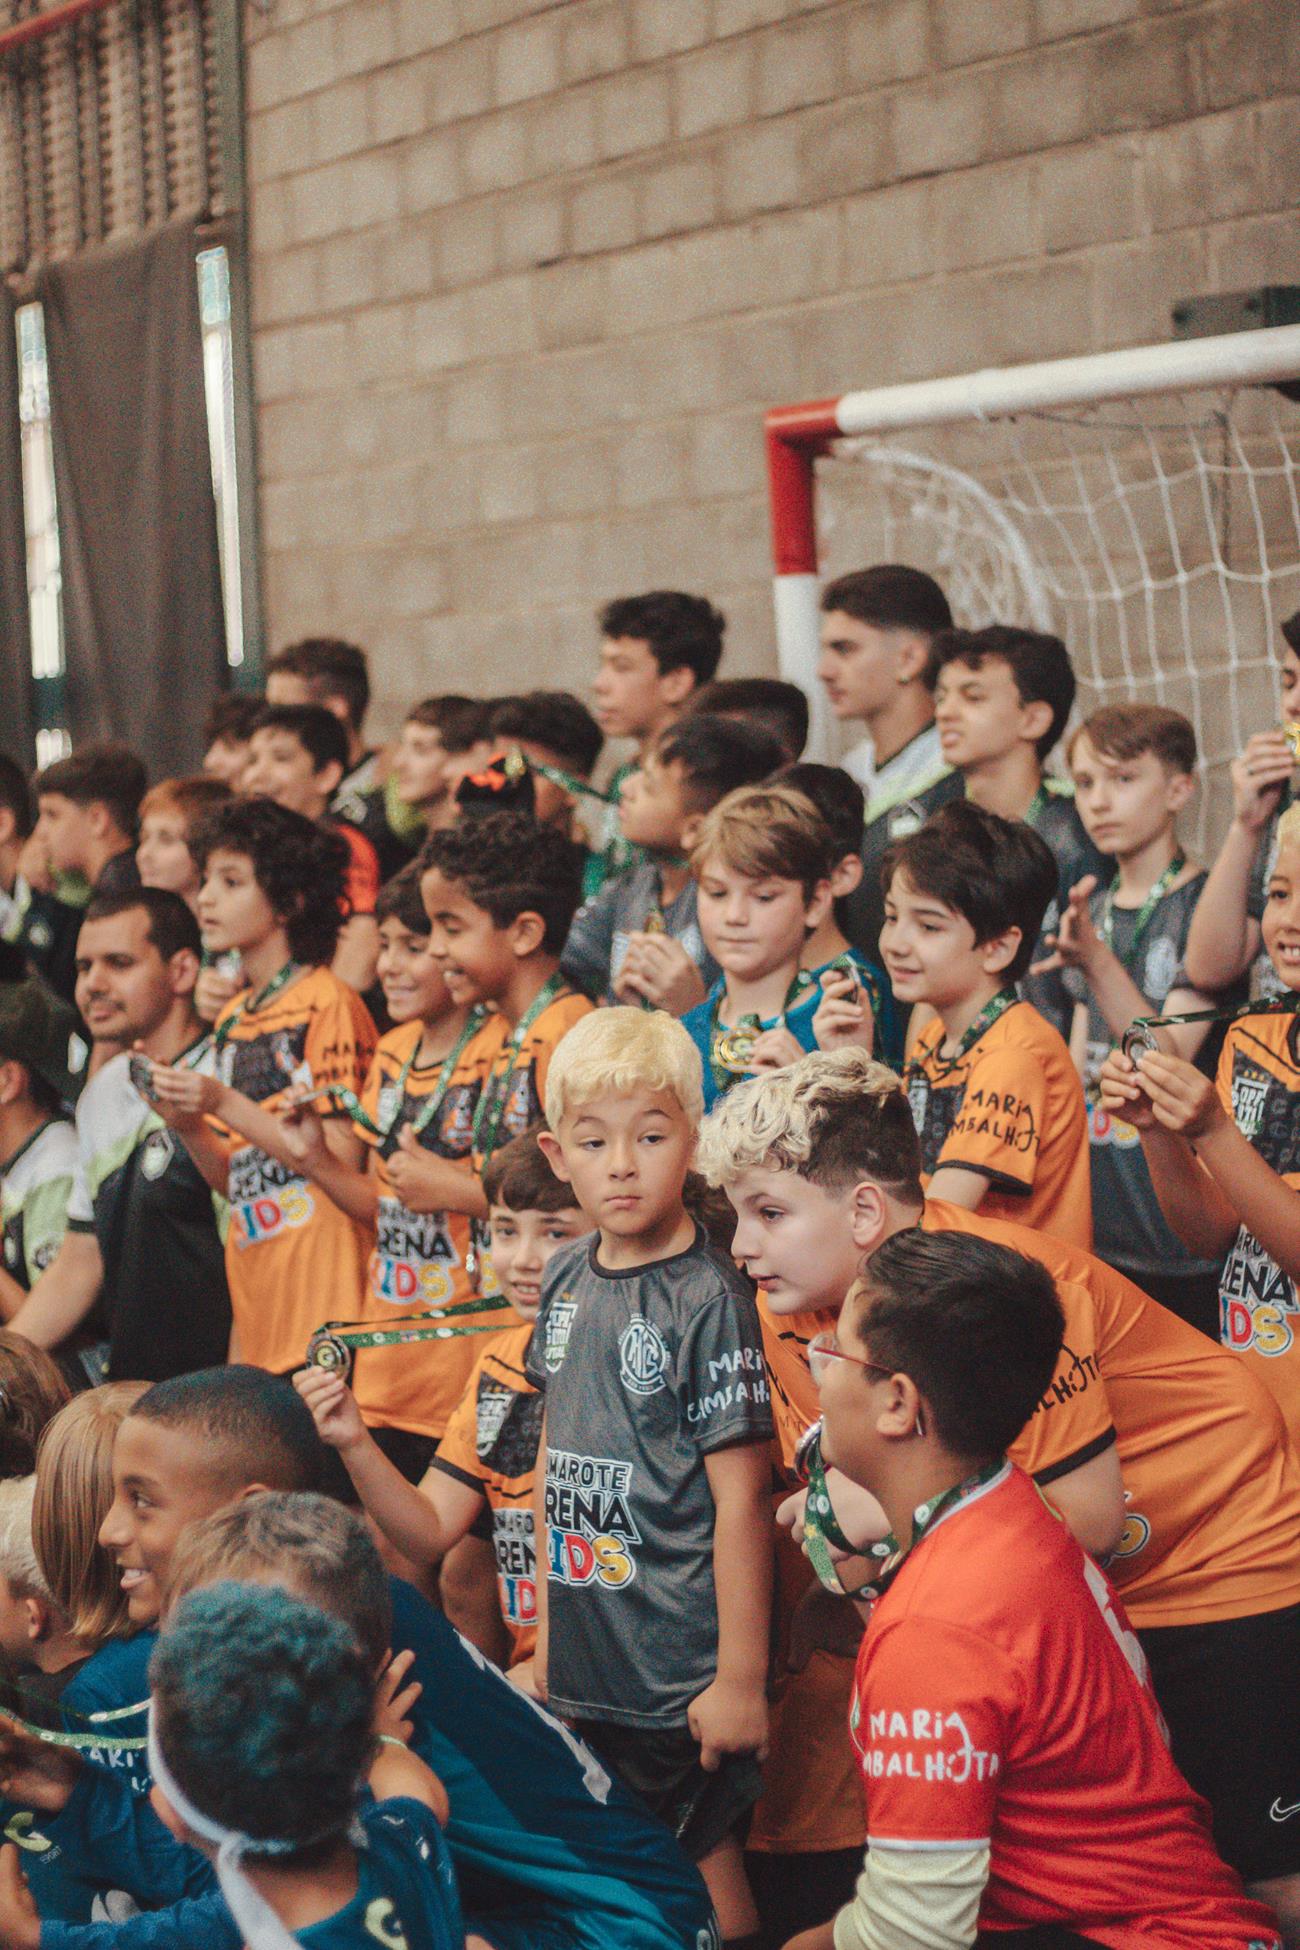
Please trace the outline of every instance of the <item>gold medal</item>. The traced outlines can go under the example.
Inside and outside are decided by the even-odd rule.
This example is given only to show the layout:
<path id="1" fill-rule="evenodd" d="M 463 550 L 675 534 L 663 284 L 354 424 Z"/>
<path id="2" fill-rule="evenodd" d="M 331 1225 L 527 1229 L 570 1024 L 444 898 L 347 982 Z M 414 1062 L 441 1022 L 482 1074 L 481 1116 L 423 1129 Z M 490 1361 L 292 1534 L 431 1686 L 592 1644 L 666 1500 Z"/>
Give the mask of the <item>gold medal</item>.
<path id="1" fill-rule="evenodd" d="M 713 1047 L 713 1060 L 717 1067 L 737 1075 L 749 1075 L 752 1071 L 752 1062 L 756 1033 L 752 1028 L 737 1027 L 723 1031 L 718 1036 Z"/>
<path id="2" fill-rule="evenodd" d="M 1289 723 L 1283 727 L 1283 736 L 1294 759 L 1300 764 L 1300 719 Z"/>
<path id="3" fill-rule="evenodd" d="M 346 1380 L 349 1376 L 352 1364 L 352 1352 L 345 1342 L 338 1337 L 328 1333 L 321 1333 L 313 1337 L 308 1347 L 306 1358 L 307 1364 L 340 1375 Z"/>
<path id="4" fill-rule="evenodd" d="M 653 935 L 665 935 L 667 931 L 667 923 L 661 911 L 656 906 L 647 916 L 643 925 L 643 932 Z"/>

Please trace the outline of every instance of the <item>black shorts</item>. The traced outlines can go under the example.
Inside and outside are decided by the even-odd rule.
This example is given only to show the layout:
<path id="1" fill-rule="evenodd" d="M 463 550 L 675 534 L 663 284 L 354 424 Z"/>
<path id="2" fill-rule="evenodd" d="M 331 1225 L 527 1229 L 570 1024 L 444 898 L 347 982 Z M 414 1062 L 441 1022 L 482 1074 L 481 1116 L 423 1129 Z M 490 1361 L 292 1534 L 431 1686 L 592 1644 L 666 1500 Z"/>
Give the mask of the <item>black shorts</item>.
<path id="1" fill-rule="evenodd" d="M 758 1798 L 761 1788 L 761 1765 L 754 1755 L 727 1755 L 714 1773 L 705 1772 L 700 1763 L 700 1747 L 686 1726 L 646 1729 L 607 1722 L 577 1721 L 573 1729 L 670 1830 L 691 1860 L 701 1862 L 737 1829 Z"/>
<path id="2" fill-rule="evenodd" d="M 1239 1619 L 1142 1630 L 1138 1634 L 1150 1665 L 1156 1695 L 1169 1728 L 1174 1759 L 1192 1786 L 1211 1806 L 1216 1844 L 1222 1856 L 1248 1883 L 1300 1872 L 1300 1604 Z"/>

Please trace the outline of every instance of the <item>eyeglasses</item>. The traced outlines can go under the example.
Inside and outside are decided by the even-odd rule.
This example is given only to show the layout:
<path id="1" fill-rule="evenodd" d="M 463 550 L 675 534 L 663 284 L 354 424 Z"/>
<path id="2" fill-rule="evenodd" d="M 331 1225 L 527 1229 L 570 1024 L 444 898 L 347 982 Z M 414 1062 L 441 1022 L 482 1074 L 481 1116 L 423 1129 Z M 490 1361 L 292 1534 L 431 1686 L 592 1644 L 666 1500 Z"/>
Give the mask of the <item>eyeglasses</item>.
<path id="1" fill-rule="evenodd" d="M 833 1332 L 825 1331 L 814 1336 L 806 1345 L 810 1372 L 815 1385 L 821 1386 L 830 1370 L 832 1364 L 837 1361 L 855 1365 L 871 1373 L 887 1376 L 895 1371 L 891 1368 L 846 1353 L 835 1344 Z"/>

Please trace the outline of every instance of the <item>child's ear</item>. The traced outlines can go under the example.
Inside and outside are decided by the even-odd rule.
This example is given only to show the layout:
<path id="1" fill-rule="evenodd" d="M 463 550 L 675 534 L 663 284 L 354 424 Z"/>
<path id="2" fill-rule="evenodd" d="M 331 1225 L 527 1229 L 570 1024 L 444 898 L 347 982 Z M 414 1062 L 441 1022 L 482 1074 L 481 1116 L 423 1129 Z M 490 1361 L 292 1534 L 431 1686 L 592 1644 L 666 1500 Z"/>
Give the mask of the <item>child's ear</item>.
<path id="1" fill-rule="evenodd" d="M 517 915 L 507 928 L 507 937 L 511 951 L 519 960 L 538 952 L 545 944 L 546 924 L 542 916 L 534 911 L 529 910 Z"/>
<path id="2" fill-rule="evenodd" d="M 0 1105 L 12 1103 L 22 1095 L 25 1081 L 24 1068 L 14 1060 L 4 1058 L 0 1063 Z"/>
<path id="3" fill-rule="evenodd" d="M 905 685 L 916 681 L 923 675 L 928 661 L 930 645 L 926 639 L 916 635 L 907 634 L 899 639 L 896 655 L 896 676 L 898 684 Z"/>
<path id="4" fill-rule="evenodd" d="M 1167 782 L 1166 793 L 1166 806 L 1171 814 L 1176 814 L 1188 803 L 1196 789 L 1196 778 L 1189 774 L 1177 773 L 1170 776 Z"/>
<path id="5" fill-rule="evenodd" d="M 833 901 L 844 898 L 860 886 L 864 878 L 865 868 L 861 854 L 852 853 L 844 856 L 836 865 L 832 874 L 830 884 Z"/>
<path id="6" fill-rule="evenodd" d="M 340 761 L 329 761 L 313 774 L 316 783 L 327 796 L 332 798 L 344 775 L 344 769 Z"/>
<path id="7" fill-rule="evenodd" d="M 26 1619 L 26 1637 L 33 1643 L 39 1643 L 47 1636 L 51 1623 L 50 1608 L 38 1597 L 30 1594 L 22 1599 L 22 1606 Z"/>
<path id="8" fill-rule="evenodd" d="M 1015 925 L 980 945 L 979 950 L 984 971 L 989 975 L 999 974 L 1006 970 L 1020 949 L 1023 939 L 1023 930 Z"/>
<path id="9" fill-rule="evenodd" d="M 805 923 L 808 934 L 814 932 L 826 919 L 832 908 L 834 895 L 832 880 L 828 879 L 818 883 L 805 909 Z"/>
<path id="10" fill-rule="evenodd" d="M 679 840 L 679 851 L 687 855 L 691 853 L 707 816 L 701 812 L 695 812 L 687 815 L 682 827 Z"/>
<path id="11" fill-rule="evenodd" d="M 190 949 L 180 949 L 169 959 L 168 970 L 173 995 L 179 997 L 192 995 L 201 969 L 201 959 Z"/>
<path id="12" fill-rule="evenodd" d="M 849 1215 L 853 1244 L 864 1255 L 871 1253 L 882 1240 L 888 1217 L 885 1196 L 881 1188 L 875 1181 L 868 1179 L 859 1182 L 852 1189 Z"/>
<path id="13" fill-rule="evenodd" d="M 537 1133 L 537 1145 L 546 1158 L 556 1178 L 565 1183 L 572 1183 L 571 1175 L 565 1163 L 559 1139 L 549 1130 L 542 1130 Z"/>
<path id="14" fill-rule="evenodd" d="M 1036 744 L 1050 729 L 1053 717 L 1053 708 L 1046 700 L 1035 700 L 1021 705 L 1021 738 Z"/>
<path id="15" fill-rule="evenodd" d="M 696 686 L 694 673 L 686 665 L 666 673 L 662 673 L 659 679 L 659 686 L 666 702 L 678 709 L 684 704 Z"/>

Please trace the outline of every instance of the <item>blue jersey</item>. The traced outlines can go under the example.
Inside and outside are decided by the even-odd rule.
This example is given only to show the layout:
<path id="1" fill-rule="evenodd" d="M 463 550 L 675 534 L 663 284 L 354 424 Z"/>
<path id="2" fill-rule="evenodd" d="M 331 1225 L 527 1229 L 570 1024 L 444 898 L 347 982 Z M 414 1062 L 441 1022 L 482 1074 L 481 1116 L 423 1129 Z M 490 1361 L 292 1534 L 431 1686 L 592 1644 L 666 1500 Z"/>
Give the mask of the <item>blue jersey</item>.
<path id="1" fill-rule="evenodd" d="M 367 1841 L 358 1858 L 358 1890 L 351 1902 L 331 1917 L 295 1933 L 297 1942 L 316 1950 L 434 1950 L 463 1950 L 465 1929 L 448 1848 L 434 1814 L 421 1803 L 402 1797 L 363 1809 L 360 1822 Z"/>
<path id="2" fill-rule="evenodd" d="M 513 1686 L 409 1586 L 393 1580 L 393 1648 L 416 1653 L 411 1675 L 424 1689 L 413 1710 L 412 1746 L 445 1784 L 452 1808 L 446 1835 L 470 1931 L 478 1930 L 500 1950 L 713 1950 L 719 1940 L 704 1883 L 667 1828 L 650 1816 L 567 1729 Z M 238 1950 L 239 1936 L 218 1893 L 184 1905 L 184 1926 L 169 1929 L 166 1909 L 138 1916 L 111 1931 L 53 1923 L 42 1930 L 42 1950 Z M 136 1704 L 147 1698 L 147 1669 L 154 1635 L 145 1633 L 113 1649 L 118 1698 L 110 1700 L 104 1683 L 95 1692 L 95 1711 Z M 175 1902 L 175 1895 L 156 1881 L 132 1892 L 140 1901 Z M 116 1769 L 120 1779 L 134 1782 L 134 1770 Z"/>
<path id="3" fill-rule="evenodd" d="M 98 1763 L 122 1774 L 136 1794 L 147 1795 L 151 1783 L 144 1746 L 148 1723 L 148 1662 L 155 1636 L 148 1633 L 121 1640 L 110 1640 L 83 1665 L 63 1691 L 60 1702 L 69 1731 L 86 1732 L 88 1720 L 101 1737 L 119 1739 L 124 1744 L 93 1750 Z"/>

